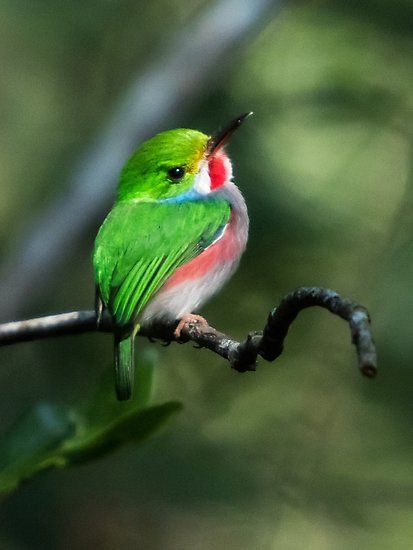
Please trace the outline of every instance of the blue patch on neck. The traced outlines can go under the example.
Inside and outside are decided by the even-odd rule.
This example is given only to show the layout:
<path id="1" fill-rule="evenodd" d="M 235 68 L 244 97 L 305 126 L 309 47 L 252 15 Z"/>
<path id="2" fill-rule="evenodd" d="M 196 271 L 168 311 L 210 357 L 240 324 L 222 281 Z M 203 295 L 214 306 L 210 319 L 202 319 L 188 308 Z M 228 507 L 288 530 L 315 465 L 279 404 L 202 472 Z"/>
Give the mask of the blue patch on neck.
<path id="1" fill-rule="evenodd" d="M 161 199 L 156 202 L 163 203 L 182 203 L 180 202 L 199 200 L 207 198 L 208 195 L 204 195 L 200 193 L 193 188 L 192 188 L 176 196 L 165 199 Z"/>

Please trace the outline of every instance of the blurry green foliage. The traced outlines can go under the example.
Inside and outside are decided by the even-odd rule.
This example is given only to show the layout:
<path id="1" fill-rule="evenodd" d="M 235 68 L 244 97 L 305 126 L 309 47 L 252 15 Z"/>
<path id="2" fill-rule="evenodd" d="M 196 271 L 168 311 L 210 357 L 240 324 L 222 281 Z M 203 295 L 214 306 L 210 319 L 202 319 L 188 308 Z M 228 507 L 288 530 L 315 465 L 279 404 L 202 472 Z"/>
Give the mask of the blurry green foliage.
<path id="1" fill-rule="evenodd" d="M 301 284 L 326 285 L 366 305 L 371 312 L 375 337 L 379 348 L 380 373 L 376 381 L 363 380 L 356 371 L 354 353 L 345 324 L 322 311 L 304 311 L 290 331 L 282 357 L 273 365 L 262 364 L 256 373 L 238 375 L 210 353 L 181 345 L 160 350 L 155 395 L 158 403 L 178 399 L 186 405 L 169 432 L 149 441 L 143 450 L 132 447 L 61 475 L 41 475 L 2 502 L 1 543 L 9 548 L 69 548 L 224 549 L 328 550 L 409 548 L 413 539 L 413 436 L 413 325 L 413 168 L 413 0 L 314 0 L 291 3 L 230 61 L 230 69 L 218 77 L 179 124 L 210 132 L 243 111 L 256 112 L 229 145 L 236 180 L 247 198 L 251 221 L 249 247 L 236 275 L 203 312 L 213 325 L 236 337 L 261 327 L 269 310 L 284 293 Z M 157 0 L 153 2 L 98 0 L 75 2 L 5 0 L 0 7 L 0 49 L 2 53 L 0 161 L 0 249 L 4 255 L 13 245 L 15 235 L 30 230 L 31 216 L 60 193 L 70 167 L 106 119 L 117 96 L 161 47 L 163 36 L 180 28 L 203 2 Z M 103 368 L 113 361 L 111 337 L 87 335 L 32 343 L 2 349 L 0 419 L 9 426 L 27 405 L 52 398 L 70 405 L 72 395 L 89 393 Z M 28 296 L 27 315 L 91 306 L 93 299 L 91 248 L 99 220 L 91 221 L 91 227 L 73 250 L 67 251 L 67 264 L 50 284 L 48 293 L 33 300 Z"/>
<path id="2" fill-rule="evenodd" d="M 139 368 L 136 369 L 136 396 L 127 402 L 117 402 L 114 390 L 113 372 L 105 374 L 97 391 L 88 399 L 83 400 L 81 404 L 67 408 L 48 403 L 39 403 L 24 413 L 0 438 L 0 492 L 9 492 L 42 470 L 58 467 L 62 468 L 89 461 L 107 454 L 128 443 L 137 443 L 144 440 L 166 422 L 169 417 L 181 408 L 180 403 L 172 401 L 161 405 L 148 406 L 152 380 L 153 369 L 156 355 L 151 349 L 152 353 L 141 354 Z"/>

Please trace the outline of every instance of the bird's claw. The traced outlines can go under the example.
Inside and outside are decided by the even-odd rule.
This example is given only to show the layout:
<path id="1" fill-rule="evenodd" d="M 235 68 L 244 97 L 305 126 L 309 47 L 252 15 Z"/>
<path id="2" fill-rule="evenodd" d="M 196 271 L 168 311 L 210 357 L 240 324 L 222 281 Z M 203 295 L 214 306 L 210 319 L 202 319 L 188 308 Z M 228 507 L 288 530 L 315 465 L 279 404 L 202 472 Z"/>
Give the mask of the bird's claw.
<path id="1" fill-rule="evenodd" d="M 98 307 L 96 310 L 96 326 L 98 330 L 101 328 L 103 319 L 103 307 Z"/>
<path id="2" fill-rule="evenodd" d="M 179 341 L 181 338 L 181 333 L 184 328 L 191 324 L 195 324 L 208 325 L 206 319 L 201 316 L 193 314 L 187 314 L 182 317 L 174 331 L 174 335 L 175 339 Z"/>

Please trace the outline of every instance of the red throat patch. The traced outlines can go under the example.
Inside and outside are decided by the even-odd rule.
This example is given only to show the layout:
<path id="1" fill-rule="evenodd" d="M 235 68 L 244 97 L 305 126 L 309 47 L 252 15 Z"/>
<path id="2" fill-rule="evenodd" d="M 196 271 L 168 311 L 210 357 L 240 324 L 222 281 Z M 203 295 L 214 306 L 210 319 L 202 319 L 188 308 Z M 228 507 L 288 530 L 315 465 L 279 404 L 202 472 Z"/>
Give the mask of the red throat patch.
<path id="1" fill-rule="evenodd" d="M 215 190 L 224 184 L 228 180 L 230 175 L 227 164 L 229 161 L 223 151 L 221 151 L 214 155 L 210 158 L 208 162 L 208 166 L 209 174 L 211 182 L 211 190 Z"/>

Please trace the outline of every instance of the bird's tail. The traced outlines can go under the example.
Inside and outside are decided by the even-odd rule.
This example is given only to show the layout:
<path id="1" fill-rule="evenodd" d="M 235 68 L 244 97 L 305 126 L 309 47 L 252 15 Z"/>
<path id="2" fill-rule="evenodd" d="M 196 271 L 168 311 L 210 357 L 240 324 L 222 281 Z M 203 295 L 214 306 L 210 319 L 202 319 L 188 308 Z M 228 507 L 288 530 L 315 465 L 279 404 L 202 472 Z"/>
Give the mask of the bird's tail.
<path id="1" fill-rule="evenodd" d="M 130 399 L 132 395 L 134 376 L 134 340 L 137 331 L 135 329 L 132 333 L 130 332 L 126 334 L 119 333 L 115 333 L 114 345 L 115 351 L 115 370 L 116 392 L 118 400 L 124 401 Z"/>

